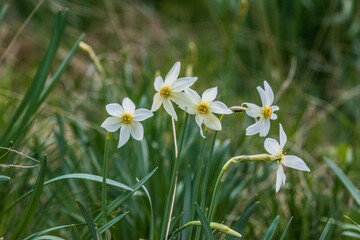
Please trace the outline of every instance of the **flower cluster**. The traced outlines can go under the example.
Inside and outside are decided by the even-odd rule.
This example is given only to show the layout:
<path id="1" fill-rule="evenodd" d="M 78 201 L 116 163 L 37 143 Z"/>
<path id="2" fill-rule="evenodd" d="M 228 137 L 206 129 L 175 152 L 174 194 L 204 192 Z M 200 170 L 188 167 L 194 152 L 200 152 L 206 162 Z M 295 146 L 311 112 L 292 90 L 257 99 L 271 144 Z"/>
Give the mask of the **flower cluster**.
<path id="1" fill-rule="evenodd" d="M 219 131 L 222 129 L 221 122 L 214 114 L 231 114 L 234 112 L 220 101 L 215 101 L 218 91 L 217 87 L 215 87 L 205 90 L 201 96 L 195 91 L 190 88 L 197 80 L 197 77 L 186 77 L 178 78 L 181 66 L 180 62 L 176 62 L 165 77 L 165 81 L 161 76 L 155 77 L 154 86 L 156 93 L 154 96 L 151 111 L 143 108 L 135 110 L 135 104 L 128 98 L 123 98 L 122 105 L 115 103 L 106 105 L 106 110 L 111 116 L 104 121 L 101 126 L 109 132 L 114 132 L 120 129 L 120 135 L 118 148 L 122 147 L 129 139 L 130 135 L 137 140 L 142 140 L 144 134 L 143 125 L 139 122 L 153 116 L 153 113 L 163 106 L 166 112 L 177 122 L 177 115 L 173 103 L 189 114 L 195 115 L 195 120 L 200 129 L 201 136 L 205 138 L 202 128 L 203 123 L 207 128 Z M 254 135 L 259 134 L 260 137 L 266 137 L 270 130 L 270 120 L 275 120 L 279 117 L 274 113 L 279 110 L 279 106 L 273 105 L 274 99 L 274 94 L 270 85 L 264 80 L 264 88 L 259 86 L 257 87 L 261 100 L 262 106 L 247 102 L 243 103 L 246 114 L 257 121 L 246 129 L 246 135 Z M 302 159 L 292 155 L 285 155 L 283 148 L 287 139 L 286 135 L 280 123 L 280 145 L 275 139 L 267 138 L 264 143 L 265 148 L 268 153 L 277 159 L 279 166 L 277 171 L 276 184 L 276 192 L 280 190 L 281 185 L 285 184 L 286 177 L 282 165 L 303 171 L 310 171 Z"/>

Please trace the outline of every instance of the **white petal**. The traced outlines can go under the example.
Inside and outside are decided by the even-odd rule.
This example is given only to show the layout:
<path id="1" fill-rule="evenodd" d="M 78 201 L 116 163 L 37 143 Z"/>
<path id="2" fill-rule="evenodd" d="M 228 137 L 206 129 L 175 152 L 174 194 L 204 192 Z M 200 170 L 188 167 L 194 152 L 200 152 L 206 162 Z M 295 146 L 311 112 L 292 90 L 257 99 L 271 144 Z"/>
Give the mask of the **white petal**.
<path id="1" fill-rule="evenodd" d="M 231 114 L 233 113 L 232 110 L 231 110 L 223 103 L 219 101 L 216 101 L 212 102 L 209 106 L 209 110 L 214 113 L 223 114 Z"/>
<path id="2" fill-rule="evenodd" d="M 195 105 L 193 106 L 187 106 L 179 105 L 180 108 L 186 112 L 193 115 L 199 112 L 198 111 L 198 110 L 196 106 Z"/>
<path id="3" fill-rule="evenodd" d="M 286 177 L 284 173 L 283 167 L 282 167 L 280 163 L 279 166 L 277 170 L 276 177 L 276 192 L 278 192 L 282 184 L 283 185 L 284 185 L 286 180 Z"/>
<path id="4" fill-rule="evenodd" d="M 279 109 L 279 107 L 275 105 L 273 106 L 271 106 L 272 112 L 278 111 Z"/>
<path id="5" fill-rule="evenodd" d="M 278 118 L 277 114 L 273 113 L 272 113 L 270 117 L 271 120 L 276 120 Z"/>
<path id="6" fill-rule="evenodd" d="M 194 82 L 199 78 L 195 77 L 183 77 L 185 78 L 180 78 L 178 79 L 172 84 L 171 89 L 172 92 L 179 92 L 185 90 L 187 88 L 188 88 L 194 84 Z"/>
<path id="7" fill-rule="evenodd" d="M 217 91 L 217 87 L 213 87 L 213 88 L 208 89 L 203 92 L 202 97 L 202 101 L 205 103 L 209 104 L 216 98 L 218 90 Z"/>
<path id="8" fill-rule="evenodd" d="M 152 110 L 153 112 L 158 110 L 162 104 L 164 100 L 164 98 L 159 95 L 161 94 L 157 93 L 156 93 L 153 98 L 153 103 L 151 108 L 151 112 Z"/>
<path id="9" fill-rule="evenodd" d="M 181 65 L 180 62 L 176 62 L 170 70 L 166 76 L 165 79 L 164 85 L 169 86 L 171 86 L 177 78 L 179 74 Z"/>
<path id="10" fill-rule="evenodd" d="M 130 137 L 130 131 L 129 127 L 128 127 L 125 125 L 123 125 L 120 130 L 120 134 L 118 148 L 122 147 L 129 139 Z"/>
<path id="11" fill-rule="evenodd" d="M 266 138 L 266 140 L 264 142 L 264 147 L 268 153 L 274 156 L 280 156 L 282 153 L 282 149 L 278 142 L 274 139 L 270 138 Z"/>
<path id="12" fill-rule="evenodd" d="M 129 126 L 132 137 L 137 140 L 142 140 L 143 138 L 144 132 L 142 124 L 138 122 L 134 121 L 129 125 L 131 126 Z"/>
<path id="13" fill-rule="evenodd" d="M 259 86 L 258 85 L 257 89 L 259 93 L 261 100 L 263 108 L 264 107 L 270 107 L 269 100 L 269 98 L 266 92 Z"/>
<path id="14" fill-rule="evenodd" d="M 105 129 L 109 132 L 114 132 L 118 130 L 121 127 L 122 123 L 120 118 L 118 117 L 109 117 L 102 123 L 101 127 Z"/>
<path id="15" fill-rule="evenodd" d="M 110 103 L 112 104 L 107 104 L 106 106 L 106 110 L 110 115 L 115 117 L 119 117 L 123 115 L 124 111 L 123 107 L 119 104 L 115 103 Z"/>
<path id="16" fill-rule="evenodd" d="M 269 102 L 269 106 L 273 103 L 274 99 L 274 94 L 271 87 L 267 82 L 268 81 L 264 81 L 265 92 L 267 93 L 268 98 Z"/>
<path id="17" fill-rule="evenodd" d="M 177 116 L 173 106 L 170 100 L 169 99 L 166 99 L 163 101 L 163 105 L 167 113 L 174 118 L 175 121 L 177 121 Z"/>
<path id="18" fill-rule="evenodd" d="M 296 156 L 292 155 L 285 155 L 283 158 L 282 164 L 286 166 L 287 167 L 293 168 L 298 170 L 305 171 L 309 172 L 310 170 L 307 166 L 303 160 Z"/>
<path id="19" fill-rule="evenodd" d="M 205 138 L 205 137 L 203 133 L 202 126 L 203 120 L 203 116 L 199 114 L 196 114 L 195 116 L 195 120 L 198 125 L 200 129 L 200 133 L 203 138 Z"/>
<path id="20" fill-rule="evenodd" d="M 258 121 L 262 123 L 262 125 L 259 135 L 260 137 L 264 137 L 268 135 L 270 128 L 270 121 L 271 120 L 262 118 Z"/>
<path id="21" fill-rule="evenodd" d="M 243 103 L 247 105 L 248 109 L 246 110 L 246 114 L 251 117 L 255 118 L 259 117 L 263 115 L 263 108 L 260 107 L 255 104 L 249 103 Z"/>
<path id="22" fill-rule="evenodd" d="M 262 122 L 259 121 L 249 126 L 246 130 L 246 135 L 254 135 L 260 132 L 262 127 Z"/>
<path id="23" fill-rule="evenodd" d="M 157 76 L 159 77 L 156 77 L 154 83 L 154 87 L 156 91 L 160 91 L 163 86 L 164 85 L 163 80 L 161 76 Z"/>
<path id="24" fill-rule="evenodd" d="M 153 116 L 153 114 L 150 110 L 142 108 L 135 110 L 134 115 L 133 113 L 133 117 L 132 115 L 134 121 L 142 121 Z"/>
<path id="25" fill-rule="evenodd" d="M 132 115 L 135 110 L 135 104 L 127 97 L 125 97 L 122 102 L 122 105 L 124 109 L 124 112 L 128 113 Z"/>
<path id="26" fill-rule="evenodd" d="M 221 123 L 219 119 L 213 114 L 212 113 L 208 113 L 203 115 L 204 122 L 207 127 L 214 130 L 220 131 L 221 129 Z"/>
<path id="27" fill-rule="evenodd" d="M 184 91 L 188 96 L 188 97 L 194 104 L 198 105 L 202 102 L 201 98 L 197 92 L 189 88 L 187 89 L 184 90 Z"/>
<path id="28" fill-rule="evenodd" d="M 281 124 L 280 122 L 279 126 L 280 144 L 281 148 L 285 148 L 284 147 L 287 141 L 287 137 L 285 133 Z"/>
<path id="29" fill-rule="evenodd" d="M 188 95 L 183 92 L 172 92 L 169 98 L 169 99 L 177 104 L 177 105 L 186 107 L 191 106 L 195 106 L 195 105 L 191 99 L 189 97 L 189 95 Z"/>

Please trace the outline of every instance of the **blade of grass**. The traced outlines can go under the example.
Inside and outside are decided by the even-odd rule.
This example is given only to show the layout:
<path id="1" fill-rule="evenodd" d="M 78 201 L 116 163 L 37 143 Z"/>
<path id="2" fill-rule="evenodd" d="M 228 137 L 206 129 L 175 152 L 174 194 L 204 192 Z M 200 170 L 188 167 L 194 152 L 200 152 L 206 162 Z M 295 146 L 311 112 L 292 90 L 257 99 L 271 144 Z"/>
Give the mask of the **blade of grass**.
<path id="1" fill-rule="evenodd" d="M 147 189 L 143 184 L 142 187 L 149 201 L 150 209 L 150 231 L 149 236 L 150 234 L 149 239 L 152 240 L 153 240 L 154 234 L 154 217 L 152 201 L 149 193 Z"/>
<path id="2" fill-rule="evenodd" d="M 8 4 L 4 4 L 2 8 L 1 7 L 0 16 L 0 25 L 1 23 L 4 18 L 8 8 Z"/>
<path id="3" fill-rule="evenodd" d="M 0 182 L 5 182 L 10 180 L 10 177 L 2 175 L 0 175 Z"/>
<path id="4" fill-rule="evenodd" d="M 360 197 L 359 188 L 358 190 L 355 186 L 343 172 L 335 163 L 326 158 L 325 157 L 325 161 L 326 163 L 341 181 L 347 189 L 359 206 L 360 206 Z"/>
<path id="5" fill-rule="evenodd" d="M 332 222 L 332 218 L 330 218 L 325 227 L 319 239 L 320 240 L 325 240 L 326 237 L 330 229 Z"/>
<path id="6" fill-rule="evenodd" d="M 240 233 L 241 234 L 243 234 L 244 229 L 250 217 L 255 211 L 260 202 L 258 201 L 254 203 L 250 206 L 251 207 L 246 208 L 245 212 L 243 214 L 240 218 L 235 224 L 232 229 Z M 229 237 L 228 240 L 235 240 L 239 238 L 233 237 Z"/>
<path id="7" fill-rule="evenodd" d="M 282 235 L 280 239 L 280 240 L 284 240 L 285 238 L 285 236 L 292 221 L 293 217 L 291 217 Z"/>
<path id="8" fill-rule="evenodd" d="M 190 221 L 191 211 L 191 201 L 192 197 L 191 195 L 192 191 L 191 184 L 191 167 L 192 166 L 188 165 L 185 177 L 185 191 L 184 198 L 183 209 L 182 224 L 184 224 Z M 189 228 L 186 228 L 181 234 L 181 239 L 188 239 L 188 237 L 190 233 Z"/>
<path id="9" fill-rule="evenodd" d="M 206 217 L 202 211 L 197 203 L 195 203 L 195 209 L 200 221 L 205 233 L 206 239 L 211 240 L 215 240 L 214 235 L 213 237 L 212 231 L 208 222 L 207 221 Z"/>
<path id="10" fill-rule="evenodd" d="M 81 237 L 75 225 L 72 225 L 72 236 L 73 240 L 81 240 Z"/>
<path id="11" fill-rule="evenodd" d="M 82 203 L 78 200 L 76 200 L 78 207 L 79 207 L 82 214 L 90 231 L 91 235 L 93 239 L 94 240 L 101 240 L 101 238 L 99 234 L 96 232 L 98 231 L 96 226 L 89 213 Z"/>
<path id="12" fill-rule="evenodd" d="M 73 224 L 69 224 L 71 225 L 67 225 L 59 226 L 43 230 L 33 234 L 28 237 L 22 240 L 29 240 L 40 236 L 46 233 L 57 230 L 66 228 L 76 226 Z M 79 225 L 84 225 L 82 224 L 76 224 Z"/>
<path id="13" fill-rule="evenodd" d="M 270 226 L 262 239 L 263 240 L 271 240 L 275 232 L 279 222 L 279 216 L 277 216 L 273 221 L 271 225 Z"/>
<path id="14" fill-rule="evenodd" d="M 38 176 L 31 199 L 29 201 L 24 212 L 21 217 L 19 222 L 10 238 L 10 240 L 16 239 L 20 238 L 24 231 L 25 231 L 35 215 L 36 209 L 40 200 L 40 196 L 43 188 L 44 178 L 45 180 L 46 167 L 47 157 L 45 156 L 41 163 L 41 167 Z"/>
<path id="15" fill-rule="evenodd" d="M 100 234 L 104 233 L 104 232 L 115 224 L 127 215 L 130 212 L 126 212 L 122 214 L 108 222 L 104 225 L 99 228 L 99 230 Z"/>

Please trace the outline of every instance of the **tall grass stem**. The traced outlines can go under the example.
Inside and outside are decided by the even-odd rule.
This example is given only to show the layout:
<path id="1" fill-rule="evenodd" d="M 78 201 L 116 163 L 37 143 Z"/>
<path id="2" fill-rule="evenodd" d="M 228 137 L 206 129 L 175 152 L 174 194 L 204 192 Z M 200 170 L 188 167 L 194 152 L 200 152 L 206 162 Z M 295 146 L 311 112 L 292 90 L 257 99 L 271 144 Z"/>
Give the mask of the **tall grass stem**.
<path id="1" fill-rule="evenodd" d="M 104 153 L 103 170 L 102 192 L 102 221 L 104 226 L 106 223 L 107 210 L 106 201 L 106 192 L 107 194 L 106 187 L 106 181 L 107 175 L 108 161 L 109 143 L 110 142 L 111 132 L 108 132 L 106 136 L 105 147 Z M 106 236 L 106 231 L 105 234 Z"/>

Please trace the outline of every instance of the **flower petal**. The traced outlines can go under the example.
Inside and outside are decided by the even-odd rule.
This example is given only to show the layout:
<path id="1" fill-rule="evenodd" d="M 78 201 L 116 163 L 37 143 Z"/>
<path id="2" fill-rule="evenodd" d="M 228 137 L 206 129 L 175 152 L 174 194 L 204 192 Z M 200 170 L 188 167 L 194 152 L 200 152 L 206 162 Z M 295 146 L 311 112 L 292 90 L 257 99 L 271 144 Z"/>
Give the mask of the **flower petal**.
<path id="1" fill-rule="evenodd" d="M 116 103 L 110 103 L 112 104 L 107 104 L 106 106 L 106 110 L 110 115 L 115 117 L 119 117 L 123 115 L 124 111 L 123 107 L 120 104 Z"/>
<path id="2" fill-rule="evenodd" d="M 140 108 L 140 109 L 135 110 L 134 115 L 133 113 L 133 117 L 132 115 L 134 121 L 142 121 L 153 116 L 153 113 L 149 110 L 144 108 Z"/>
<path id="3" fill-rule="evenodd" d="M 266 92 L 259 86 L 258 85 L 257 89 L 259 93 L 261 100 L 263 108 L 264 107 L 270 107 L 270 103 L 269 98 Z"/>
<path id="4" fill-rule="evenodd" d="M 287 141 L 287 137 L 285 133 L 281 124 L 280 122 L 279 124 L 279 130 L 280 134 L 279 132 L 280 138 L 280 144 L 281 148 L 285 148 L 284 147 Z"/>
<path id="5" fill-rule="evenodd" d="M 118 117 L 109 117 L 102 123 L 101 127 L 105 129 L 109 132 L 114 132 L 118 130 L 122 125 L 121 119 Z"/>
<path id="6" fill-rule="evenodd" d="M 281 155 L 282 153 L 282 149 L 278 142 L 274 139 L 270 138 L 266 138 L 264 142 L 264 147 L 268 153 L 272 155 L 277 157 Z"/>
<path id="7" fill-rule="evenodd" d="M 177 104 L 177 105 L 186 107 L 191 106 L 195 106 L 195 105 L 191 99 L 189 97 L 189 95 L 188 95 L 183 92 L 172 92 L 169 98 L 171 98 L 169 99 Z"/>
<path id="8" fill-rule="evenodd" d="M 213 88 L 208 89 L 203 92 L 202 97 L 202 101 L 205 103 L 209 104 L 216 98 L 218 90 L 217 91 L 217 87 L 213 87 Z"/>
<path id="9" fill-rule="evenodd" d="M 203 115 L 204 122 L 207 127 L 214 130 L 220 131 L 222 129 L 220 120 L 213 114 L 212 113 L 208 113 Z"/>
<path id="10" fill-rule="evenodd" d="M 186 112 L 193 115 L 199 112 L 198 111 L 198 110 L 196 106 L 195 105 L 191 106 L 187 106 L 179 105 L 180 108 Z"/>
<path id="11" fill-rule="evenodd" d="M 174 118 L 175 121 L 177 121 L 177 116 L 173 106 L 170 100 L 169 99 L 166 99 L 163 101 L 163 105 L 167 113 Z"/>
<path id="12" fill-rule="evenodd" d="M 164 85 L 169 86 L 171 86 L 177 78 L 179 74 L 181 65 L 180 62 L 176 62 L 170 70 L 166 76 L 165 79 Z"/>
<path id="13" fill-rule="evenodd" d="M 158 110 L 162 104 L 164 99 L 164 98 L 161 97 L 159 93 L 156 93 L 153 98 L 153 103 L 151 108 L 151 112 L 152 110 L 153 112 Z"/>
<path id="14" fill-rule="evenodd" d="M 223 103 L 219 101 L 215 101 L 211 103 L 209 107 L 209 110 L 214 113 L 223 114 L 231 114 L 233 113 L 232 110 L 231 110 Z"/>
<path id="15" fill-rule="evenodd" d="M 122 147 L 129 139 L 130 137 L 130 131 L 129 127 L 128 127 L 125 125 L 123 125 L 120 130 L 120 132 L 118 148 Z"/>
<path id="16" fill-rule="evenodd" d="M 273 105 L 272 107 L 271 105 L 272 112 L 274 112 L 279 110 L 279 107 L 275 105 Z"/>
<path id="17" fill-rule="evenodd" d="M 133 120 L 132 124 L 129 125 L 131 126 L 129 126 L 131 134 L 134 139 L 139 140 L 139 141 L 143 139 L 144 132 L 142 124 L 138 122 L 134 121 Z"/>
<path id="18" fill-rule="evenodd" d="M 274 99 L 274 94 L 271 87 L 267 82 L 268 81 L 264 81 L 265 92 L 267 93 L 268 98 L 269 102 L 269 106 L 273 103 Z"/>
<path id="19" fill-rule="evenodd" d="M 293 168 L 298 170 L 305 171 L 309 172 L 310 170 L 303 160 L 296 156 L 292 155 L 285 155 L 283 158 L 282 164 L 286 166 L 287 167 Z"/>
<path id="20" fill-rule="evenodd" d="M 260 137 L 264 137 L 268 135 L 270 128 L 270 121 L 271 120 L 262 118 L 258 121 L 262 123 L 262 125 L 259 135 Z"/>
<path id="21" fill-rule="evenodd" d="M 135 104 L 127 97 L 125 97 L 122 102 L 122 105 L 124 109 L 124 112 L 128 113 L 132 115 L 135 110 Z"/>
<path id="22" fill-rule="evenodd" d="M 272 113 L 270 117 L 271 120 L 276 120 L 278 118 L 277 114 L 273 113 Z"/>
<path id="23" fill-rule="evenodd" d="M 260 132 L 262 127 L 262 122 L 259 121 L 249 126 L 246 130 L 246 134 L 247 136 L 252 135 L 254 135 Z"/>
<path id="24" fill-rule="evenodd" d="M 188 96 L 188 97 L 194 104 L 199 105 L 202 101 L 202 100 L 198 93 L 195 91 L 189 88 L 185 89 L 184 91 Z"/>
<path id="25" fill-rule="evenodd" d="M 255 118 L 259 117 L 263 115 L 263 108 L 260 107 L 255 104 L 249 103 L 243 103 L 247 105 L 248 109 L 246 110 L 246 114 L 251 117 Z"/>
<path id="26" fill-rule="evenodd" d="M 200 129 L 200 133 L 203 138 L 205 138 L 204 134 L 203 133 L 202 126 L 203 120 L 203 116 L 199 114 L 196 114 L 195 116 L 195 120 Z"/>
<path id="27" fill-rule="evenodd" d="M 276 193 L 278 192 L 281 186 L 285 184 L 286 179 L 286 175 L 284 174 L 284 170 L 282 166 L 281 165 L 280 163 L 279 166 L 277 170 L 276 177 Z"/>
<path id="28" fill-rule="evenodd" d="M 182 77 L 184 78 L 179 78 L 172 84 L 171 89 L 172 92 L 179 92 L 185 90 L 187 88 L 188 88 L 193 85 L 198 78 L 196 77 Z"/>
<path id="29" fill-rule="evenodd" d="M 154 83 L 154 87 L 156 91 L 160 91 L 164 84 L 163 80 L 161 76 L 157 76 L 159 77 L 156 77 Z"/>

